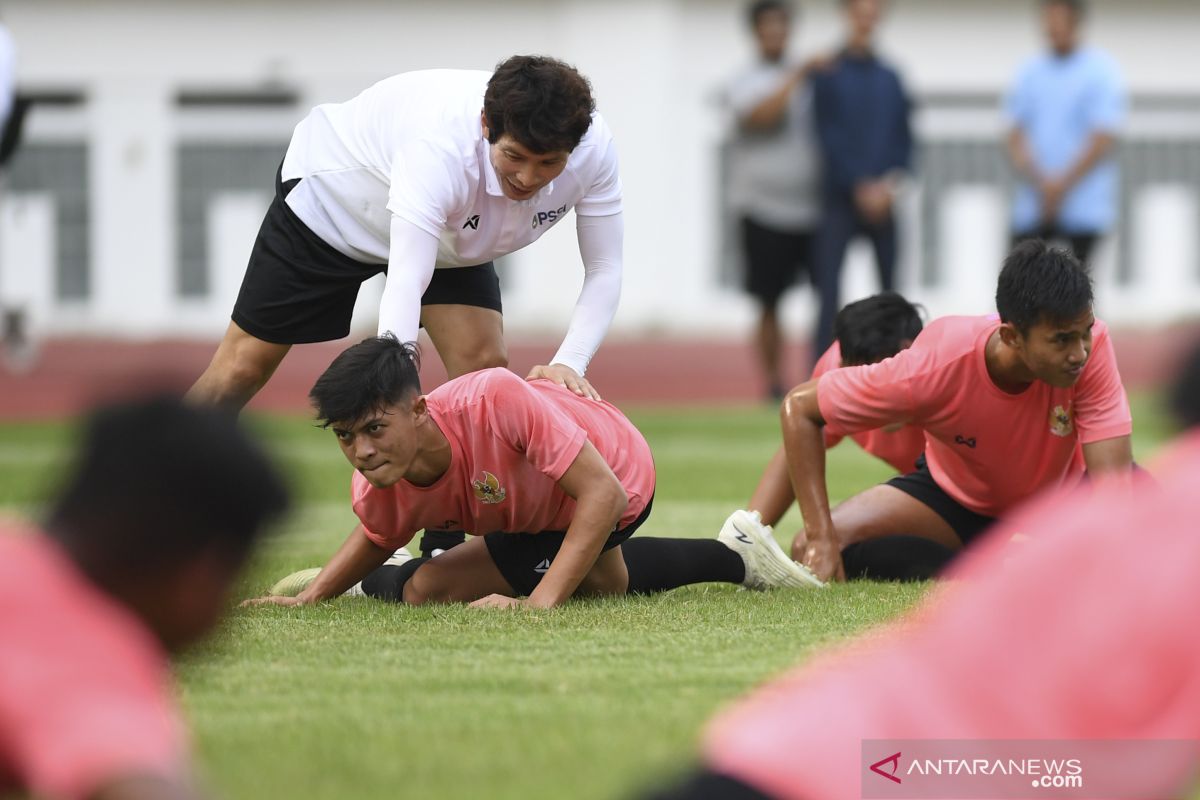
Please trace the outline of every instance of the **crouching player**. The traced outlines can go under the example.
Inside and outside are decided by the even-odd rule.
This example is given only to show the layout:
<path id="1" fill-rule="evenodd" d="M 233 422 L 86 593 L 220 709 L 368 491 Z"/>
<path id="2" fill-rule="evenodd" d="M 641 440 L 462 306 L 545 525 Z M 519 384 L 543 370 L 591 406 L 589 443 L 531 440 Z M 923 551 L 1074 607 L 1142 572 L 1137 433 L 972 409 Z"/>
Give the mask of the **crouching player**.
<path id="1" fill-rule="evenodd" d="M 996 298 L 999 316 L 946 317 L 929 324 L 910 348 L 879 364 L 835 370 L 790 391 L 782 410 L 783 437 L 792 481 L 807 528 L 793 542 L 793 554 L 823 579 L 847 577 L 844 559 L 872 565 L 867 571 L 935 572 L 1008 510 L 1043 490 L 1076 485 L 1087 473 L 1093 480 L 1130 480 L 1132 419 L 1106 326 L 1094 318 L 1090 277 L 1071 253 L 1029 240 L 1013 250 L 1000 273 Z M 838 435 L 870 430 L 897 423 L 916 425 L 925 430 L 926 450 L 920 468 L 854 496 L 830 513 L 825 481 L 825 451 L 822 426 Z"/>
<path id="2" fill-rule="evenodd" d="M 887 291 L 848 304 L 838 313 L 834 325 L 835 341 L 816 363 L 811 378 L 816 380 L 829 371 L 843 367 L 869 365 L 887 359 L 908 348 L 922 331 L 923 323 L 918 308 L 896 292 Z M 849 437 L 863 450 L 888 464 L 901 474 L 912 472 L 926 445 L 922 428 L 900 422 L 881 428 L 853 433 Z M 789 475 L 785 451 L 782 445 L 767 466 L 747 508 L 758 512 L 763 523 L 774 526 L 778 523 L 795 499 Z M 844 437 L 824 429 L 825 449 L 835 447 Z"/>
<path id="3" fill-rule="evenodd" d="M 765 528 L 748 524 L 746 511 L 731 515 L 717 540 L 644 539 L 628 558 L 622 546 L 650 516 L 656 476 L 649 446 L 634 426 L 612 404 L 580 397 L 550 380 L 525 381 L 505 369 L 490 369 L 453 379 L 426 396 L 421 394 L 414 348 L 387 335 L 366 340 L 343 352 L 317 381 L 310 395 L 321 421 L 334 432 L 346 457 L 356 469 L 351 497 L 360 523 L 316 577 L 293 598 L 275 594 L 255 601 L 289 605 L 311 603 L 340 595 L 360 584 L 365 595 L 404 603 L 470 602 L 479 607 L 555 607 L 573 595 L 599 596 L 659 591 L 704 581 L 723 581 L 757 587 L 819 585 L 806 571 L 785 555 Z M 422 558 L 384 564 L 420 530 L 463 529 L 481 534 L 433 559 Z"/>
<path id="4" fill-rule="evenodd" d="M 287 509 L 287 492 L 265 455 L 237 427 L 231 416 L 217 410 L 189 408 L 177 400 L 151 398 L 97 411 L 87 426 L 77 466 L 51 507 L 43 529 L 0 523 L 0 794 L 7 798 L 16 790 L 44 798 L 177 799 L 199 797 L 189 762 L 187 737 L 172 694 L 168 655 L 210 630 L 225 609 L 228 593 L 263 526 Z"/>

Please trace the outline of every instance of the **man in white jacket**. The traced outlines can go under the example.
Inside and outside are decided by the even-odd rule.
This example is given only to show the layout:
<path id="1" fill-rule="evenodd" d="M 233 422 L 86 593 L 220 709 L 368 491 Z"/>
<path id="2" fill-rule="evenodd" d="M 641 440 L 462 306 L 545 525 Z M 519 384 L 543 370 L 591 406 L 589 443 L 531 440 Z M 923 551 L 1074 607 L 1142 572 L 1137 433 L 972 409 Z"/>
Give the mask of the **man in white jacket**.
<path id="1" fill-rule="evenodd" d="M 227 332 L 210 364 L 189 393 L 192 400 L 240 408 L 264 385 L 292 345 L 346 337 L 360 283 L 381 271 L 387 274 L 379 316 L 379 333 L 392 332 L 400 341 L 414 341 L 423 325 L 452 377 L 484 368 L 507 365 L 499 285 L 492 260 L 527 246 L 574 209 L 585 278 L 566 338 L 549 364 L 535 367 L 530 376 L 549 378 L 582 396 L 599 397 L 583 376 L 615 313 L 620 294 L 623 228 L 617 159 L 611 133 L 596 111 L 588 81 L 571 66 L 546 56 L 513 56 L 494 71 L 431 70 L 405 73 L 382 81 L 346 103 L 319 105 L 297 126 L 278 175 L 276 195 L 257 238 Z"/>

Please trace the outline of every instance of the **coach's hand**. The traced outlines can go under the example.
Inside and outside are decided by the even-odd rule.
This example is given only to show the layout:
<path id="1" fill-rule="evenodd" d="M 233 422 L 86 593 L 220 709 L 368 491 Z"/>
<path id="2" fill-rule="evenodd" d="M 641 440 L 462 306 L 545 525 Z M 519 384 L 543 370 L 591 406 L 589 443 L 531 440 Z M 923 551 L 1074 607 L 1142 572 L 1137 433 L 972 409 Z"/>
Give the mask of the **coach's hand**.
<path id="1" fill-rule="evenodd" d="M 839 549 L 835 541 L 828 539 L 821 539 L 814 541 L 810 541 L 805 549 L 802 563 L 806 566 L 821 580 L 827 582 L 831 580 L 845 581 L 845 572 Z"/>
<path id="2" fill-rule="evenodd" d="M 520 599 L 498 594 L 492 594 L 469 603 L 469 607 L 478 609 L 489 608 L 494 608 L 505 609 L 522 607 L 523 603 Z"/>
<path id="3" fill-rule="evenodd" d="M 244 600 L 239 606 L 244 608 L 261 605 L 268 605 L 272 604 L 282 606 L 298 606 L 308 604 L 299 596 L 294 597 L 274 595 L 266 596 Z"/>
<path id="4" fill-rule="evenodd" d="M 601 400 L 600 396 L 590 383 L 571 368 L 561 364 L 535 366 L 527 376 L 526 380 L 543 379 L 548 379 L 569 389 L 577 395 L 595 400 Z"/>

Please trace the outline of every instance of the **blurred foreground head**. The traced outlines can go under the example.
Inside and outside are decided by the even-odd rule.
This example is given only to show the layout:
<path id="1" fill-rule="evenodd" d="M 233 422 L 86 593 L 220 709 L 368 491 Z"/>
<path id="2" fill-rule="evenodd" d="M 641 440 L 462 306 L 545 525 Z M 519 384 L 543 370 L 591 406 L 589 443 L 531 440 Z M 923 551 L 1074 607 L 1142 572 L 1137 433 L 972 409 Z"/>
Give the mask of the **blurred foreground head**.
<path id="1" fill-rule="evenodd" d="M 170 396 L 123 402 L 96 410 L 85 423 L 75 462 L 57 496 L 51 502 L 45 529 L 95 584 L 140 616 L 168 649 L 178 649 L 206 632 L 217 622 L 233 582 L 265 525 L 285 512 L 289 499 L 282 479 L 263 452 L 239 426 L 234 416 L 218 409 L 192 407 Z"/>

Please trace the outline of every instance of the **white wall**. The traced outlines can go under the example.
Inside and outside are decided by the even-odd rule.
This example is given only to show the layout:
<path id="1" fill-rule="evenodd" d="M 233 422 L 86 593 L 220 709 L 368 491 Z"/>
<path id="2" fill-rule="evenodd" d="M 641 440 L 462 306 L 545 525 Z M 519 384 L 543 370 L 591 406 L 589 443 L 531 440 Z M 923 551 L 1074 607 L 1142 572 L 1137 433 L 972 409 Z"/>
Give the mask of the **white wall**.
<path id="1" fill-rule="evenodd" d="M 503 3 L 465 2 L 202 0 L 7 0 L 0 9 L 21 50 L 21 82 L 28 87 L 82 88 L 88 95 L 85 112 L 37 112 L 29 132 L 31 141 L 81 137 L 90 143 L 92 296 L 87 302 L 38 308 L 42 329 L 143 335 L 220 333 L 229 310 L 217 302 L 179 301 L 174 292 L 174 149 L 177 141 L 223 135 L 283 140 L 304 110 L 266 116 L 244 131 L 238 118 L 182 120 L 170 101 L 179 88 L 252 88 L 276 83 L 300 89 L 302 106 L 348 97 L 375 80 L 399 71 L 436 66 L 487 68 L 514 52 L 547 52 L 574 62 L 593 81 L 601 110 L 619 139 L 626 199 L 626 287 L 617 325 L 623 331 L 733 332 L 747 327 L 752 309 L 743 296 L 718 286 L 715 151 L 724 126 L 713 100 L 716 87 L 751 54 L 739 4 L 722 0 L 512 0 Z M 886 24 L 883 49 L 902 67 L 915 93 L 1002 90 L 1019 62 L 1039 46 L 1033 0 L 901 0 Z M 1096 1 L 1090 38 L 1118 57 L 1134 92 L 1198 92 L 1200 7 L 1194 0 Z M 506 324 L 512 332 L 562 329 L 582 274 L 569 221 L 511 260 L 514 288 L 506 296 Z M 1141 237 L 1131 251 L 1140 261 L 1167 260 L 1187 284 L 1174 287 L 1158 273 L 1137 284 L 1134 298 L 1102 285 L 1101 299 L 1131 319 L 1158 322 L 1200 309 L 1194 230 L 1177 246 L 1167 229 L 1165 239 Z M 915 247 L 909 246 L 904 288 L 938 313 L 986 309 L 996 264 L 982 265 L 972 286 L 913 287 Z M 1003 207 L 1004 197 L 988 197 L 987 187 L 965 187 L 966 207 L 948 210 L 966 231 L 947 251 L 971 259 L 1004 227 L 988 210 Z M 829 49 L 838 40 L 837 0 L 805 3 L 799 42 L 801 50 Z M 217 214 L 230 240 L 209 248 L 221 271 L 239 247 L 248 254 L 254 221 L 238 223 L 237 215 L 253 215 L 253 202 L 236 197 Z M 1180 219 L 1198 204 L 1192 186 L 1150 196 L 1150 208 Z M 853 258 L 846 281 L 850 295 L 873 290 L 862 254 Z M 786 309 L 793 325 L 805 324 L 813 303 L 798 292 Z M 920 133 L 932 137 L 949 121 L 922 117 Z M 999 116 L 986 115 L 969 123 L 999 134 Z M 19 227 L 20 215 L 8 214 L 4 228 Z M 42 216 L 26 215 L 44 228 Z"/>

